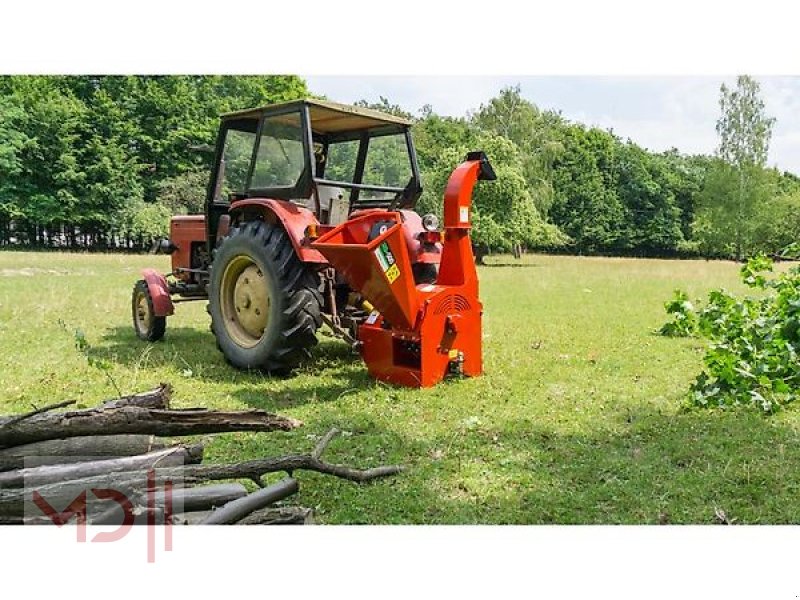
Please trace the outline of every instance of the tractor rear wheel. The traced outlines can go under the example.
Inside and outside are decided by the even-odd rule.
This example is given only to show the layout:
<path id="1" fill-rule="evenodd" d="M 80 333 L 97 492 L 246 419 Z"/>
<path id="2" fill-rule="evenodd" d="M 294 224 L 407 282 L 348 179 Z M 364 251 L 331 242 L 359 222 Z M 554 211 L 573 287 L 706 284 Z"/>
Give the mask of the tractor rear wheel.
<path id="1" fill-rule="evenodd" d="M 211 268 L 209 291 L 209 309 L 212 319 L 212 330 L 227 361 L 239 369 L 261 369 L 275 373 L 286 373 L 309 354 L 308 349 L 317 343 L 316 330 L 321 324 L 322 295 L 320 278 L 300 261 L 285 231 L 279 226 L 257 221 L 250 221 L 232 229 L 216 249 Z"/>
<path id="2" fill-rule="evenodd" d="M 145 341 L 154 342 L 160 340 L 164 335 L 166 327 L 166 317 L 162 316 L 155 316 L 153 301 L 147 284 L 144 280 L 140 280 L 135 283 L 132 295 L 132 312 L 134 328 L 137 337 Z"/>

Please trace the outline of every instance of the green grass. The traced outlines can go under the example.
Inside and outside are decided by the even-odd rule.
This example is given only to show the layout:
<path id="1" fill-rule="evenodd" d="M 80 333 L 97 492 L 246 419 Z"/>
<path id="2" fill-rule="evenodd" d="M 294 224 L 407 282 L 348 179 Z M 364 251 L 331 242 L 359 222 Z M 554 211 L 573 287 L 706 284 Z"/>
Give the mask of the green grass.
<path id="1" fill-rule="evenodd" d="M 260 408 L 300 418 L 306 426 L 290 433 L 220 435 L 206 451 L 208 461 L 233 461 L 312 448 L 315 438 L 334 425 L 348 433 L 332 443 L 326 458 L 365 467 L 386 463 L 404 463 L 409 469 L 401 476 L 363 486 L 302 472 L 299 502 L 316 508 L 319 521 L 330 523 L 713 523 L 716 508 L 741 523 L 797 523 L 796 493 L 800 487 L 800 419 L 794 407 L 768 418 L 749 410 L 680 412 L 681 398 L 702 363 L 700 342 L 662 338 L 651 333 L 665 321 L 663 303 L 677 286 L 696 298 L 717 285 L 739 290 L 736 267 L 733 263 L 535 256 L 480 268 L 484 317 L 485 377 L 449 382 L 427 391 L 393 388 L 370 380 L 362 363 L 340 342 L 323 336 L 312 361 L 289 379 L 272 379 L 258 374 L 237 372 L 226 365 L 210 334 L 204 302 L 179 305 L 163 342 L 147 345 L 135 339 L 130 322 L 130 291 L 141 267 L 169 268 L 165 257 L 0 252 L 0 412 L 9 413 L 72 397 L 89 406 L 115 394 L 104 372 L 89 367 L 74 346 L 73 330 L 79 327 L 95 350 L 112 364 L 111 375 L 124 392 L 141 391 L 166 380 L 174 385 L 176 405 L 237 409 Z"/>

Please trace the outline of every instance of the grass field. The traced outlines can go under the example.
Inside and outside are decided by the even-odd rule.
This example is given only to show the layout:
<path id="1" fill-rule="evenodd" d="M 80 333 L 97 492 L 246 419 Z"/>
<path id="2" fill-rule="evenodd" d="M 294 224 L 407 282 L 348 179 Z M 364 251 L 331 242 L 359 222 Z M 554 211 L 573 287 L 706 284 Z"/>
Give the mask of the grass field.
<path id="1" fill-rule="evenodd" d="M 90 367 L 74 346 L 74 329 L 81 329 L 94 350 L 113 364 L 110 374 L 123 392 L 141 391 L 164 381 L 173 383 L 176 405 L 239 409 L 257 407 L 299 418 L 306 426 L 290 433 L 221 435 L 210 444 L 206 456 L 209 461 L 235 461 L 267 455 L 307 450 L 333 424 L 347 432 L 329 447 L 327 459 L 363 466 L 401 462 L 409 468 L 403 475 L 363 486 L 302 472 L 299 502 L 315 508 L 322 523 L 714 523 L 717 508 L 739 523 L 792 523 L 800 520 L 796 494 L 800 487 L 800 418 L 795 407 L 768 418 L 749 410 L 681 412 L 679 400 L 701 365 L 700 342 L 662 338 L 652 333 L 665 319 L 663 303 L 677 286 L 688 290 L 693 299 L 720 285 L 737 290 L 737 266 L 732 263 L 534 256 L 481 268 L 486 376 L 470 380 L 452 381 L 429 390 L 396 389 L 370 380 L 362 363 L 341 342 L 322 336 L 311 363 L 286 380 L 235 371 L 226 365 L 210 334 L 204 302 L 181 305 L 168 323 L 165 341 L 148 346 L 135 338 L 130 322 L 130 291 L 141 267 L 169 268 L 165 257 L 1 252 L 0 257 L 0 414 L 29 409 L 30 405 L 77 397 L 86 406 L 116 395 L 104 371 Z"/>

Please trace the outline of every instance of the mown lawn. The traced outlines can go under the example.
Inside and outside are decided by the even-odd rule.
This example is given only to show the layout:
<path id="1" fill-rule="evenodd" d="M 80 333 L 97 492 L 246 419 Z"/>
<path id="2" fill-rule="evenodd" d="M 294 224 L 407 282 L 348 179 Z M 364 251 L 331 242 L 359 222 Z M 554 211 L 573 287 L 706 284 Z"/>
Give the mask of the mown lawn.
<path id="1" fill-rule="evenodd" d="M 526 256 L 520 263 L 505 257 L 489 259 L 505 263 L 480 268 L 485 317 L 485 377 L 452 382 L 425 391 L 393 388 L 370 380 L 360 360 L 340 342 L 323 336 L 311 363 L 286 380 L 230 369 L 214 345 L 203 302 L 180 305 L 163 342 L 147 345 L 135 338 L 130 323 L 130 291 L 141 267 L 169 268 L 166 257 L 0 252 L 0 412 L 8 413 L 71 397 L 88 406 L 116 394 L 104 371 L 89 367 L 74 345 L 74 329 L 81 329 L 97 354 L 112 363 L 111 376 L 123 392 L 142 391 L 165 381 L 173 384 L 176 405 L 224 408 L 261 408 L 300 418 L 306 425 L 291 433 L 219 435 L 205 453 L 208 461 L 238 461 L 265 455 L 309 450 L 315 439 L 334 424 L 347 434 L 333 442 L 325 457 L 365 467 L 385 463 L 404 463 L 409 469 L 398 477 L 363 486 L 302 472 L 299 503 L 316 508 L 318 520 L 325 523 L 714 523 L 716 508 L 738 523 L 789 523 L 799 521 L 800 445 L 798 408 L 792 407 L 770 418 L 749 410 L 681 412 L 681 398 L 701 364 L 700 342 L 660 338 L 652 333 L 665 319 L 663 303 L 677 286 L 686 289 L 694 299 L 717 285 L 737 289 L 737 265 L 721 262 Z"/>

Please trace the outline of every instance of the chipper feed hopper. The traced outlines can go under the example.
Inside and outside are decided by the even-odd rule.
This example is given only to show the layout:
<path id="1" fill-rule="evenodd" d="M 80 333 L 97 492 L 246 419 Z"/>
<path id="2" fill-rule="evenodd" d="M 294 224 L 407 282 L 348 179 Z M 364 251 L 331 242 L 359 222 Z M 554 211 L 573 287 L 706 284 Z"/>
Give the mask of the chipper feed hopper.
<path id="1" fill-rule="evenodd" d="M 139 337 L 150 342 L 161 339 L 175 302 L 206 300 L 217 345 L 231 366 L 285 374 L 309 356 L 322 323 L 359 351 L 373 377 L 391 383 L 416 387 L 433 385 L 449 374 L 472 376 L 482 373 L 481 336 L 481 306 L 470 238 L 472 190 L 477 181 L 496 178 L 484 153 L 472 152 L 451 174 L 445 190 L 442 231 L 435 215 L 420 216 L 414 209 L 422 191 L 409 120 L 364 108 L 308 99 L 231 113 L 222 118 L 203 215 L 175 216 L 170 223 L 170 239 L 161 242 L 157 248 L 172 255 L 172 270 L 166 276 L 147 268 L 134 287 L 132 305 L 134 328 Z"/>

